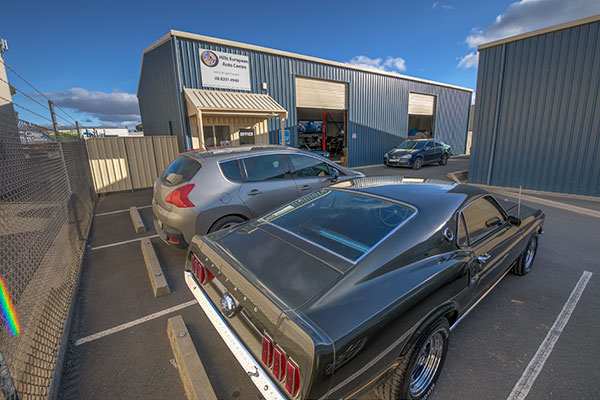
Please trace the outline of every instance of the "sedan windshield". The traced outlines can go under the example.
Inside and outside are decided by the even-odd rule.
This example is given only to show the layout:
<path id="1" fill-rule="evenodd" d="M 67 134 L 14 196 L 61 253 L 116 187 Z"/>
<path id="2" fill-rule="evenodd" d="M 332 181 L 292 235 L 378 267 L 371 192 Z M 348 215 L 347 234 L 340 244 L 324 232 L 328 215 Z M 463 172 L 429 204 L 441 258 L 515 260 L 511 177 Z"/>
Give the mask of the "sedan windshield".
<path id="1" fill-rule="evenodd" d="M 407 140 L 399 145 L 398 148 L 401 149 L 411 150 L 414 149 L 420 149 L 424 148 L 427 142 L 425 141 L 421 141 Z"/>
<path id="2" fill-rule="evenodd" d="M 368 252 L 388 234 L 414 214 L 415 210 L 409 206 L 356 192 L 326 189 L 303 197 L 264 217 L 263 220 L 331 251 L 351 261 L 355 261 Z"/>

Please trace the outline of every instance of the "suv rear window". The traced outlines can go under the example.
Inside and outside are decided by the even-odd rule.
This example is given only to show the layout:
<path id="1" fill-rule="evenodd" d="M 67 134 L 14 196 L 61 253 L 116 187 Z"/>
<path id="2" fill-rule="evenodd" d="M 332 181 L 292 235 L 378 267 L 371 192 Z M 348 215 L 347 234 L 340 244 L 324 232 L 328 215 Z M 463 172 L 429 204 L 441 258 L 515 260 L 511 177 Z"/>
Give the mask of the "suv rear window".
<path id="1" fill-rule="evenodd" d="M 415 213 L 415 209 L 406 205 L 359 193 L 326 189 L 305 196 L 264 217 L 264 220 L 331 251 L 351 261 L 355 261 L 372 249 L 380 241 L 393 230 L 407 220 Z"/>
<path id="2" fill-rule="evenodd" d="M 161 181 L 168 186 L 174 186 L 192 179 L 201 167 L 201 164 L 197 161 L 189 157 L 181 155 L 167 166 L 161 177 Z"/>
<path id="3" fill-rule="evenodd" d="M 239 160 L 233 160 L 220 163 L 220 167 L 223 174 L 227 179 L 233 182 L 240 182 L 243 180 L 242 178 Z"/>

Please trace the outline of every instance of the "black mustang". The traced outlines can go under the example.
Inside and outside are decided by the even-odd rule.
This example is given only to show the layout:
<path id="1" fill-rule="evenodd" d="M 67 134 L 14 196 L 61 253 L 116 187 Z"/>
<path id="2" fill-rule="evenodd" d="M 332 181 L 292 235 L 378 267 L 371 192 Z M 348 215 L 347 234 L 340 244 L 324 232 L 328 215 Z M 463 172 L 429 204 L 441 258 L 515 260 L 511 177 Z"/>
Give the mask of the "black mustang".
<path id="1" fill-rule="evenodd" d="M 372 388 L 383 399 L 426 399 L 431 394 L 445 360 L 450 330 L 510 271 L 518 275 L 527 274 L 532 268 L 544 219 L 543 212 L 522 206 L 517 217 L 515 204 L 501 203 L 487 192 L 473 186 L 385 177 L 367 177 L 344 182 L 300 198 L 257 220 L 203 237 L 194 237 L 188 255 L 186 281 L 208 317 L 259 391 L 267 399 L 302 399 L 351 398 Z"/>

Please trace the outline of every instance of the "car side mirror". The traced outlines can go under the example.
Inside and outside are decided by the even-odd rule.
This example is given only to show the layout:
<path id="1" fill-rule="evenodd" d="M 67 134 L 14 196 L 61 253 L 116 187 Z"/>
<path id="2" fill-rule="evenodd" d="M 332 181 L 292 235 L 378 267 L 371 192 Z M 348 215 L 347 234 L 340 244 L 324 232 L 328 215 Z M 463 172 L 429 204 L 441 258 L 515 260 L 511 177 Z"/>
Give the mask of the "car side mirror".
<path id="1" fill-rule="evenodd" d="M 338 180 L 339 176 L 339 171 L 335 168 L 331 168 L 331 172 L 330 179 L 332 182 L 336 182 Z"/>
<path id="2" fill-rule="evenodd" d="M 496 216 L 489 219 L 485 222 L 486 227 L 490 227 L 499 226 L 502 222 L 500 218 Z"/>
<path id="3" fill-rule="evenodd" d="M 516 226 L 520 226 L 522 222 L 521 219 L 515 216 L 510 215 L 509 217 L 508 215 L 508 222 L 512 225 Z"/>

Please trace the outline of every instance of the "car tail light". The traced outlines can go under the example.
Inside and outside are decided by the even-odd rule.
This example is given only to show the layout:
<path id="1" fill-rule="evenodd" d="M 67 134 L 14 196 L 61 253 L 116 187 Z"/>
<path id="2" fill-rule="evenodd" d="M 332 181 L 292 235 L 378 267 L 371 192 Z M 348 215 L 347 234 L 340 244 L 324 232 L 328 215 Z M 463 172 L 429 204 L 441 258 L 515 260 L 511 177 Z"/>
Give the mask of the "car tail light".
<path id="1" fill-rule="evenodd" d="M 186 184 L 174 190 L 168 194 L 165 200 L 166 202 L 174 205 L 179 208 L 190 208 L 195 206 L 188 197 L 190 193 L 195 186 L 195 184 Z"/>
<path id="2" fill-rule="evenodd" d="M 262 361 L 265 366 L 269 367 L 272 365 L 273 359 L 273 344 L 272 340 L 268 337 L 263 335 L 262 340 Z"/>
<path id="3" fill-rule="evenodd" d="M 201 284 L 204 285 L 212 280 L 214 276 L 211 271 L 207 269 L 196 255 L 192 254 L 191 264 L 191 268 L 193 273 Z"/>
<path id="4" fill-rule="evenodd" d="M 285 353 L 279 346 L 275 345 L 273 352 L 273 361 L 272 370 L 273 374 L 277 380 L 281 381 L 285 378 L 287 358 Z"/>
<path id="5" fill-rule="evenodd" d="M 180 243 L 180 242 L 179 238 L 175 235 L 167 234 L 167 242 L 174 245 L 179 245 Z"/>
<path id="6" fill-rule="evenodd" d="M 272 341 L 270 337 L 263 333 L 262 340 L 262 363 L 267 367 L 271 369 L 273 375 L 278 381 L 283 383 L 285 379 L 285 387 L 287 391 L 293 398 L 297 396 L 300 390 L 301 382 L 300 368 L 295 362 L 288 358 L 284 350 Z"/>
<path id="7" fill-rule="evenodd" d="M 293 360 L 287 359 L 286 377 L 287 375 L 285 386 L 288 393 L 294 397 L 298 394 L 300 387 L 300 370 L 297 364 L 292 361 Z"/>

